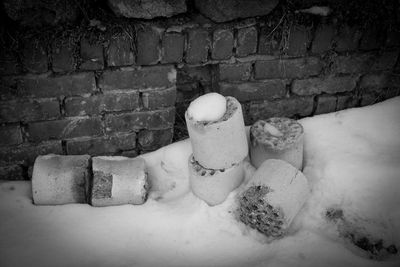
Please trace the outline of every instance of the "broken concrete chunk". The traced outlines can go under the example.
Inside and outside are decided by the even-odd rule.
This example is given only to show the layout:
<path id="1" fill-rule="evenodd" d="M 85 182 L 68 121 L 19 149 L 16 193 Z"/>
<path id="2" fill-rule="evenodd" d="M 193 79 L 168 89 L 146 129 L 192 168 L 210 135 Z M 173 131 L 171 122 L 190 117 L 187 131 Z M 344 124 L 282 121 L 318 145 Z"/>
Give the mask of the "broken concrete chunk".
<path id="1" fill-rule="evenodd" d="M 226 99 L 226 112 L 219 120 L 208 122 L 210 121 L 195 121 L 186 111 L 185 116 L 186 122 L 193 150 L 194 157 L 199 163 L 203 167 L 211 169 L 222 169 L 229 168 L 242 161 L 248 154 L 248 146 L 245 129 L 241 105 L 235 98 L 227 96 Z"/>
<path id="2" fill-rule="evenodd" d="M 230 192 L 237 188 L 242 183 L 244 176 L 244 170 L 241 162 L 227 169 L 216 169 L 218 170 L 203 168 L 195 159 L 192 154 L 189 158 L 189 170 L 190 174 L 189 179 L 191 189 L 194 194 L 211 206 L 217 205 L 225 201 Z"/>
<path id="3" fill-rule="evenodd" d="M 89 167 L 90 155 L 69 156 L 50 154 L 51 155 L 39 156 L 35 160 L 32 177 L 32 191 L 34 204 L 41 205 L 55 205 L 73 203 L 87 203 L 87 196 L 89 180 Z"/>
<path id="4" fill-rule="evenodd" d="M 302 125 L 296 121 L 288 118 L 273 117 L 266 120 L 260 120 L 253 124 L 250 129 L 250 154 L 251 162 L 257 169 L 266 159 L 281 159 L 291 164 L 298 169 L 302 171 L 303 159 L 303 147 L 304 131 Z"/>
<path id="5" fill-rule="evenodd" d="M 238 196 L 238 200 L 239 206 L 237 210 L 237 216 L 240 221 L 264 234 L 271 240 L 283 237 L 291 223 L 307 199 L 309 192 L 308 182 L 304 175 L 290 164 L 281 160 L 270 159 L 262 163 L 244 189 Z"/>
<path id="6" fill-rule="evenodd" d="M 144 159 L 139 157 L 135 158 L 119 157 L 95 157 L 92 159 L 93 177 L 93 184 L 91 192 L 91 204 L 94 206 L 108 206 L 128 204 L 143 204 L 147 199 L 149 187 L 149 182 L 147 176 Z"/>

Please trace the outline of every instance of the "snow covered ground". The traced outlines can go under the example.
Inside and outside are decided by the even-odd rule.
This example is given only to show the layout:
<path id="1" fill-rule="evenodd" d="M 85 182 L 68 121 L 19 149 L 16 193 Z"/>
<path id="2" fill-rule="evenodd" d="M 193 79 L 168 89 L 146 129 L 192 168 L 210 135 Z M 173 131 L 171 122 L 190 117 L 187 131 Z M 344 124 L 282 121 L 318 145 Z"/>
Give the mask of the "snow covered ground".
<path id="1" fill-rule="evenodd" d="M 400 255 L 381 261 L 371 260 L 341 235 L 339 225 L 325 216 L 328 209 L 340 210 L 356 229 L 400 247 L 400 96 L 372 106 L 318 116 L 301 120 L 305 130 L 305 165 L 304 172 L 313 189 L 310 198 L 292 225 L 290 232 L 285 238 L 267 244 L 262 235 L 236 221 L 233 216 L 236 192 L 231 193 L 223 204 L 211 208 L 195 197 L 188 189 L 188 176 L 187 159 L 191 152 L 190 142 L 186 140 L 164 147 L 157 151 L 145 155 L 154 189 L 145 205 L 138 206 L 127 205 L 115 207 L 97 208 L 81 204 L 57 206 L 33 206 L 31 198 L 31 185 L 28 181 L 0 182 L 0 266 L 220 266 L 400 266 Z M 248 163 L 246 169 L 248 179 L 254 170 Z"/>

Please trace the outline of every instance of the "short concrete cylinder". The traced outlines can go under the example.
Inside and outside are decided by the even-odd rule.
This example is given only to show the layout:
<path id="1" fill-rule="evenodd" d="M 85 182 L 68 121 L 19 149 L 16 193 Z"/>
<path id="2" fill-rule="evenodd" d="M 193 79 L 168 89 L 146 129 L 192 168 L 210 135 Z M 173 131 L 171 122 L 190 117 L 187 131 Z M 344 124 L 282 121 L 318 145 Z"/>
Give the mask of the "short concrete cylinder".
<path id="1" fill-rule="evenodd" d="M 189 178 L 191 190 L 196 196 L 205 201 L 208 205 L 212 206 L 220 204 L 225 201 L 230 192 L 237 188 L 242 182 L 244 178 L 244 172 L 242 162 L 234 165 L 227 169 L 216 169 L 218 170 L 204 168 L 194 159 L 193 154 L 189 158 L 189 170 L 190 174 Z"/>
<path id="2" fill-rule="evenodd" d="M 50 154 L 49 155 L 39 156 L 36 158 L 33 169 L 32 178 L 32 191 L 34 204 L 41 205 L 56 205 L 74 203 L 87 203 L 87 197 L 89 181 L 89 167 L 90 155 L 71 156 Z"/>
<path id="3" fill-rule="evenodd" d="M 189 135 L 193 150 L 194 158 L 198 161 L 200 165 L 210 169 L 222 169 L 229 168 L 242 161 L 248 154 L 248 147 L 242 111 L 240 103 L 234 97 L 226 97 L 227 103 L 227 110 L 225 114 L 220 120 L 211 122 L 194 121 L 188 114 L 188 112 L 185 113 L 185 117 Z"/>
<path id="4" fill-rule="evenodd" d="M 287 162 L 280 160 L 271 159 L 262 163 L 251 179 L 245 186 L 243 190 L 238 197 L 239 206 L 237 215 L 241 221 L 272 239 L 279 238 L 285 235 L 287 229 L 304 204 L 308 197 L 309 193 L 308 183 L 306 177 L 297 169 Z"/>
<path id="5" fill-rule="evenodd" d="M 149 187 L 149 184 L 145 167 L 145 163 L 144 159 L 139 157 L 135 158 L 119 157 L 95 157 L 92 159 L 93 175 L 93 184 L 91 194 L 91 206 L 110 206 L 128 204 L 143 204 L 147 199 Z"/>
<path id="6" fill-rule="evenodd" d="M 252 165 L 258 168 L 266 159 L 281 159 L 291 164 L 297 169 L 302 170 L 303 164 L 303 147 L 304 131 L 302 125 L 296 121 L 288 118 L 281 118 L 275 117 L 264 120 L 260 120 L 253 124 L 250 129 L 250 157 Z"/>

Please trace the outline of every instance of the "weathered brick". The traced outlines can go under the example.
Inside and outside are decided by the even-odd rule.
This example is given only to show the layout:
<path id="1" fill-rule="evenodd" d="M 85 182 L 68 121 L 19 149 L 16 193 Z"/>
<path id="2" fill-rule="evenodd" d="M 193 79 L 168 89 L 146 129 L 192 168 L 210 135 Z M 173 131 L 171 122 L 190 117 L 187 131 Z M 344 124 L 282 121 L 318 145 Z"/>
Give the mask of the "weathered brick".
<path id="1" fill-rule="evenodd" d="M 358 105 L 359 99 L 357 96 L 351 95 L 339 95 L 341 96 L 337 96 L 337 103 L 336 110 L 342 110 L 355 107 Z"/>
<path id="2" fill-rule="evenodd" d="M 68 43 L 61 43 L 57 41 L 53 43 L 52 48 L 52 68 L 54 72 L 66 72 L 75 70 L 76 64 L 77 64 L 76 60 L 74 56 L 74 49 L 75 49 L 74 45 L 72 45 Z"/>
<path id="3" fill-rule="evenodd" d="M 139 154 L 137 150 L 131 150 L 127 151 L 123 151 L 119 154 L 122 156 L 128 157 L 130 158 L 134 158 L 138 156 Z"/>
<path id="4" fill-rule="evenodd" d="M 162 45 L 162 49 L 163 53 L 162 60 L 163 63 L 178 63 L 182 62 L 185 40 L 184 35 L 177 33 L 167 33 L 163 36 Z"/>
<path id="5" fill-rule="evenodd" d="M 211 69 L 209 65 L 204 65 L 206 66 L 195 66 L 197 67 L 186 66 L 177 69 L 177 84 L 183 84 L 195 82 L 205 83 L 209 83 L 211 80 Z"/>
<path id="6" fill-rule="evenodd" d="M 134 64 L 134 56 L 133 52 L 131 48 L 131 40 L 125 35 L 119 35 L 112 38 L 108 47 L 107 52 L 107 62 L 108 66 L 128 66 Z"/>
<path id="7" fill-rule="evenodd" d="M 362 95 L 360 103 L 360 106 L 364 106 L 371 105 L 377 103 L 377 98 L 375 94 L 371 93 L 366 93 L 362 94 Z"/>
<path id="8" fill-rule="evenodd" d="M 17 146 L 7 147 L 0 149 L 0 165 L 4 165 L 6 163 L 15 163 L 17 162 L 22 164 L 29 165 L 33 164 L 35 158 L 39 155 L 44 155 L 52 153 L 57 154 L 63 154 L 62 148 L 61 141 L 51 141 L 49 142 L 45 142 L 38 144 L 33 145 L 31 144 L 25 144 Z"/>
<path id="9" fill-rule="evenodd" d="M 43 73 L 48 71 L 48 61 L 46 47 L 43 42 L 36 38 L 30 38 L 25 40 L 23 44 L 22 51 L 22 62 L 24 69 L 29 72 L 36 73 Z"/>
<path id="10" fill-rule="evenodd" d="M 346 25 L 339 29 L 338 33 L 335 37 L 334 39 L 335 45 L 335 50 L 339 52 L 349 51 L 356 50 L 358 46 L 358 43 L 361 37 L 361 32 L 355 27 L 351 27 L 347 25 Z"/>
<path id="11" fill-rule="evenodd" d="M 21 129 L 19 125 L 10 125 L 8 126 L 0 126 L 0 146 L 15 145 L 21 144 L 23 141 L 22 136 Z"/>
<path id="12" fill-rule="evenodd" d="M 305 55 L 310 41 L 310 30 L 308 29 L 304 26 L 299 25 L 295 25 L 290 28 L 290 33 L 287 47 L 285 48 L 285 52 L 290 56 L 298 56 Z"/>
<path id="13" fill-rule="evenodd" d="M 139 29 L 137 33 L 137 65 L 148 65 L 157 64 L 160 59 L 160 49 L 159 45 L 160 37 L 160 31 L 161 30 L 149 27 L 144 27 L 146 28 Z"/>
<path id="14" fill-rule="evenodd" d="M 82 61 L 80 67 L 81 70 L 100 70 L 104 68 L 104 64 L 103 47 L 101 44 L 92 43 L 87 39 L 85 38 L 81 40 L 80 49 L 80 53 Z"/>
<path id="15" fill-rule="evenodd" d="M 172 128 L 174 123 L 175 115 L 175 108 L 167 108 L 163 110 L 151 111 L 144 111 L 113 115 L 113 114 L 106 115 L 106 130 L 109 132 L 126 132 L 131 131 L 137 129 L 159 129 Z"/>
<path id="16" fill-rule="evenodd" d="M 249 80 L 251 73 L 251 63 L 239 63 L 235 64 L 219 64 L 219 76 L 220 80 L 226 80 L 235 81 L 235 80 L 239 81 L 244 81 Z"/>
<path id="17" fill-rule="evenodd" d="M 59 76 L 37 75 L 36 76 L 32 75 L 23 77 L 17 81 L 18 94 L 23 96 L 44 97 L 70 96 L 79 95 L 90 93 L 96 89 L 96 85 L 95 80 L 94 73 L 77 73 L 75 74 Z"/>
<path id="18" fill-rule="evenodd" d="M 113 93 L 109 93 L 101 95 L 96 95 L 89 97 L 79 97 L 67 98 L 65 101 L 65 116 L 77 116 L 94 115 L 98 115 L 104 112 L 119 111 L 131 111 L 139 108 L 139 91 L 133 91 L 131 92 Z"/>
<path id="19" fill-rule="evenodd" d="M 164 89 L 155 89 L 143 91 L 141 95 L 142 99 L 143 107 L 147 109 L 158 109 L 162 107 L 173 106 L 175 105 L 176 99 L 176 87 L 170 87 L 172 88 Z"/>
<path id="20" fill-rule="evenodd" d="M 387 30 L 387 35 L 385 45 L 388 47 L 396 47 L 400 46 L 400 29 L 396 29 L 395 27 L 389 27 Z"/>
<path id="21" fill-rule="evenodd" d="M 255 79 L 263 79 L 286 78 L 301 78 L 316 75 L 320 73 L 322 69 L 322 65 L 319 59 L 314 57 L 308 57 L 310 58 L 289 59 L 285 59 L 262 61 L 256 61 L 255 66 Z"/>
<path id="22" fill-rule="evenodd" d="M 28 178 L 25 174 L 25 173 L 21 165 L 15 164 L 11 165 L 5 166 L 0 166 L 0 180 L 24 180 Z"/>
<path id="23" fill-rule="evenodd" d="M 285 97 L 286 91 L 286 84 L 284 80 L 268 80 L 260 82 L 251 82 L 233 83 L 219 82 L 220 89 L 220 93 L 226 96 L 233 96 L 240 101 L 260 100 L 265 99 L 270 99 L 268 100 Z"/>
<path id="24" fill-rule="evenodd" d="M 14 98 L 18 97 L 17 84 L 17 80 L 15 77 L 11 76 L 0 76 L 0 98 L 1 100 L 5 100 Z"/>
<path id="25" fill-rule="evenodd" d="M 213 32 L 213 37 L 212 54 L 212 58 L 215 59 L 219 60 L 224 59 L 228 59 L 232 56 L 233 44 L 233 31 L 229 29 L 218 29 Z"/>
<path id="26" fill-rule="evenodd" d="M 380 53 L 375 59 L 371 67 L 371 71 L 389 70 L 395 67 L 397 60 L 399 57 L 399 52 L 400 51 L 397 50 L 393 51 L 388 51 Z"/>
<path id="27" fill-rule="evenodd" d="M 333 112 L 336 110 L 337 98 L 336 96 L 328 95 L 321 95 L 317 97 L 317 106 L 314 115 L 323 114 Z"/>
<path id="28" fill-rule="evenodd" d="M 210 41 L 209 34 L 206 30 L 200 29 L 193 29 L 188 32 L 188 43 L 186 53 L 186 62 L 189 63 L 199 63 L 206 62 L 208 57 L 208 52 L 210 45 Z"/>
<path id="29" fill-rule="evenodd" d="M 257 48 L 257 29 L 254 27 L 249 27 L 247 28 L 242 28 L 238 30 L 237 42 L 237 46 L 236 51 L 237 55 L 241 57 L 244 56 L 255 53 Z"/>
<path id="30" fill-rule="evenodd" d="M 102 134 L 102 126 L 100 118 L 96 117 L 87 118 L 83 117 L 77 117 L 73 118 L 53 121 L 48 121 L 29 123 L 27 129 L 27 135 L 29 141 L 36 142 L 55 139 L 57 140 L 69 138 L 88 136 L 98 136 Z"/>
<path id="31" fill-rule="evenodd" d="M 284 116 L 287 117 L 295 117 L 299 116 L 302 117 L 311 115 L 313 108 L 313 97 L 292 97 L 279 100 L 271 101 L 266 101 L 259 103 L 254 102 L 250 104 L 249 112 L 250 116 L 250 122 L 252 123 L 260 119 L 264 119 L 277 116 L 280 117 Z"/>
<path id="32" fill-rule="evenodd" d="M 99 82 L 99 86 L 105 91 L 125 89 L 135 89 L 158 88 L 166 88 L 170 87 L 175 84 L 176 80 L 176 69 L 172 66 L 150 66 L 152 67 L 134 68 L 130 68 L 119 70 L 112 70 L 104 71 L 101 77 Z"/>
<path id="33" fill-rule="evenodd" d="M 356 87 L 357 76 L 348 76 L 336 77 L 328 76 L 330 77 L 318 78 L 313 78 L 301 80 L 297 80 L 293 81 L 292 88 L 292 92 L 298 95 L 308 95 L 319 94 L 323 92 L 332 94 L 339 92 L 351 91 Z"/>
<path id="34" fill-rule="evenodd" d="M 58 100 L 38 99 L 28 99 L 26 100 L 16 100 L 4 102 L 0 102 L 0 122 L 17 122 L 22 121 L 24 122 L 40 120 L 46 120 L 58 118 L 60 115 L 60 106 Z"/>
<path id="35" fill-rule="evenodd" d="M 274 27 L 269 27 L 265 26 L 260 28 L 260 33 L 258 47 L 258 52 L 259 54 L 268 55 L 272 55 L 276 56 L 280 54 L 281 46 L 282 32 L 282 28 L 278 27 L 279 28 L 275 29 L 275 24 Z"/>
<path id="36" fill-rule="evenodd" d="M 13 52 L 6 49 L 1 49 L 0 52 L 0 74 L 3 75 L 8 75 L 17 74 L 20 72 L 20 68 L 18 64 L 17 59 L 14 53 Z"/>
<path id="37" fill-rule="evenodd" d="M 359 48 L 362 50 L 372 50 L 377 49 L 382 45 L 383 41 L 381 33 L 383 33 L 382 29 L 381 29 L 375 24 L 373 25 L 371 25 L 364 30 L 361 37 L 360 44 Z"/>
<path id="38" fill-rule="evenodd" d="M 315 54 L 323 53 L 332 49 L 333 40 L 335 33 L 335 29 L 333 25 L 329 24 L 319 24 L 316 30 L 313 42 L 312 43 L 311 49 L 312 53 L 317 53 Z"/>
<path id="39" fill-rule="evenodd" d="M 172 140 L 173 134 L 173 129 L 171 128 L 172 129 L 154 130 L 141 130 L 138 134 L 138 142 L 142 150 L 150 151 L 151 150 L 155 150 L 163 146 L 170 144 Z"/>
<path id="40" fill-rule="evenodd" d="M 66 141 L 67 154 L 74 155 L 88 154 L 93 156 L 104 155 L 116 155 L 125 150 L 131 150 L 136 148 L 136 135 L 135 131 L 130 133 L 121 133 L 108 137 L 104 136 L 100 137 L 87 137 L 71 139 Z"/>
<path id="41" fill-rule="evenodd" d="M 369 74 L 365 75 L 361 78 L 360 85 L 359 85 L 361 89 L 369 91 L 379 91 L 384 88 L 399 88 L 400 86 L 400 75 L 398 75 L 387 73 L 381 73 L 379 74 Z"/>

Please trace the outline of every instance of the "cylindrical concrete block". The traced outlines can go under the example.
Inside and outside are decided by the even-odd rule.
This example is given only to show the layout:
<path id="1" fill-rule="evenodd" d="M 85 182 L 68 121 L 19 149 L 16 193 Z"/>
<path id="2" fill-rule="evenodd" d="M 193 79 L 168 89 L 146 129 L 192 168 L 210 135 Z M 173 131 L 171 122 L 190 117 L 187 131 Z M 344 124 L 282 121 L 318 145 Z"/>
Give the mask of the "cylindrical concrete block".
<path id="1" fill-rule="evenodd" d="M 219 120 L 210 122 L 200 121 L 196 121 L 188 115 L 188 112 L 185 113 L 185 117 L 189 135 L 193 150 L 194 157 L 200 164 L 200 165 L 210 169 L 222 169 L 229 168 L 242 161 L 248 154 L 248 147 L 242 111 L 240 103 L 234 97 L 226 97 L 227 103 L 227 109 L 223 117 Z"/>
<path id="2" fill-rule="evenodd" d="M 237 211 L 238 218 L 244 223 L 264 234 L 268 237 L 273 239 L 281 237 L 285 234 L 287 229 L 307 199 L 309 192 L 308 182 L 303 173 L 286 162 L 281 160 L 270 159 L 264 162 L 258 169 L 238 197 L 239 207 Z"/>
<path id="3" fill-rule="evenodd" d="M 257 169 L 266 159 L 281 159 L 291 164 L 298 169 L 302 171 L 303 159 L 303 147 L 304 131 L 302 125 L 296 121 L 288 118 L 276 118 L 270 118 L 266 120 L 260 120 L 253 124 L 250 129 L 250 156 L 251 162 Z"/>
<path id="4" fill-rule="evenodd" d="M 145 167 L 145 163 L 144 159 L 139 157 L 135 158 L 119 157 L 95 157 L 92 159 L 93 177 L 93 184 L 91 194 L 91 205 L 96 206 L 108 206 L 128 204 L 143 204 L 147 199 L 149 187 L 149 184 Z"/>
<path id="5" fill-rule="evenodd" d="M 48 154 L 50 155 L 39 156 L 36 158 L 33 169 L 32 178 L 32 183 L 33 203 L 39 205 L 56 205 L 72 203 L 87 203 L 87 196 L 89 181 L 89 165 L 90 155 L 71 156 Z"/>
<path id="6" fill-rule="evenodd" d="M 194 159 L 193 154 L 189 158 L 189 170 L 190 174 L 189 179 L 192 192 L 201 199 L 211 206 L 217 205 L 225 201 L 230 192 L 237 188 L 242 183 L 244 176 L 244 172 L 242 162 L 234 165 L 227 169 L 216 169 L 218 170 L 204 168 Z"/>

